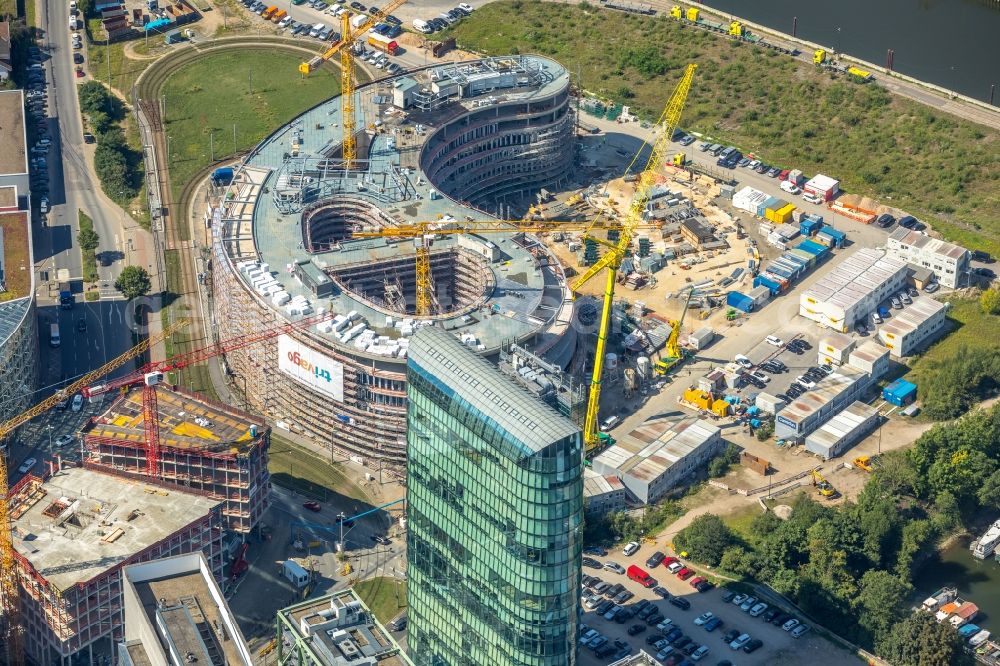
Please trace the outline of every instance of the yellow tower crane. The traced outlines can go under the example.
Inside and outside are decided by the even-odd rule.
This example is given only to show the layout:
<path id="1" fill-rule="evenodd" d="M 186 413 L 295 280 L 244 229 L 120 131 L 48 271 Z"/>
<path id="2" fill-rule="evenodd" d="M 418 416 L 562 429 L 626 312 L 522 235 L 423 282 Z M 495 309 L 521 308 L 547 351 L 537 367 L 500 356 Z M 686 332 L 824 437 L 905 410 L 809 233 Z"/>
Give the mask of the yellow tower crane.
<path id="1" fill-rule="evenodd" d="M 380 20 L 404 4 L 407 0 L 390 0 L 386 6 L 380 9 L 371 8 L 369 17 L 357 27 L 351 24 L 352 13 L 347 11 L 342 14 L 342 28 L 340 40 L 334 43 L 322 53 L 299 65 L 299 73 L 307 75 L 339 53 L 341 62 L 342 150 L 344 168 L 348 170 L 353 168 L 357 159 L 357 146 L 355 134 L 356 124 L 354 102 L 354 57 L 350 50 L 355 40 L 363 35 Z"/>
<path id="2" fill-rule="evenodd" d="M 19 666 L 25 663 L 23 627 L 18 589 L 18 576 L 13 543 L 11 515 L 8 502 L 9 480 L 5 454 L 0 453 L 0 595 L 6 623 L 5 630 L 7 658 L 6 665 Z M 188 324 L 187 320 L 182 319 L 169 326 L 159 334 L 147 338 L 128 351 L 95 370 L 83 376 L 63 389 L 9 420 L 0 424 L 0 443 L 18 427 L 47 411 L 67 397 L 74 394 L 143 353 L 153 345 L 165 339 Z"/>
<path id="3" fill-rule="evenodd" d="M 417 316 L 429 316 L 433 314 L 433 294 L 428 237 L 467 234 L 514 233 L 549 233 L 558 232 L 571 233 L 580 232 L 588 234 L 607 225 L 602 218 L 595 221 L 529 220 L 516 222 L 500 221 L 472 221 L 464 222 L 439 220 L 435 222 L 422 221 L 375 229 L 354 230 L 351 235 L 358 238 L 417 238 L 415 264 L 416 285 L 415 292 L 415 312 Z M 659 225 L 640 225 L 637 229 L 659 229 Z M 619 228 L 617 224 L 608 225 L 611 229 Z"/>
<path id="4" fill-rule="evenodd" d="M 578 279 L 572 287 L 574 294 L 588 281 L 603 270 L 608 269 L 602 310 L 583 434 L 587 451 L 591 450 L 600 444 L 598 419 L 604 358 L 610 326 L 612 308 L 617 271 L 630 249 L 636 230 L 643 220 L 643 214 L 652 192 L 657 168 L 664 164 L 673 134 L 677 128 L 692 82 L 697 65 L 689 64 L 681 80 L 669 99 L 657 124 L 659 135 L 653 144 L 647 164 L 639 176 L 632 200 L 621 224 L 620 236 L 616 244 Z"/>

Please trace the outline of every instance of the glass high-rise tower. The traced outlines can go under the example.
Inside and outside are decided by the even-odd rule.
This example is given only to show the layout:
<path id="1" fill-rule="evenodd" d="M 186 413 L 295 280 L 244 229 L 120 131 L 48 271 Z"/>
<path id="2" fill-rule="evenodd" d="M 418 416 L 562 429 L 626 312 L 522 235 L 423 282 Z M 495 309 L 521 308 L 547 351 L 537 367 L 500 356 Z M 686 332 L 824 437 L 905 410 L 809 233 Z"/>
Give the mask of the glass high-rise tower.
<path id="1" fill-rule="evenodd" d="M 575 665 L 582 539 L 582 442 L 580 430 L 570 421 L 530 395 L 446 331 L 426 327 L 411 340 L 408 361 L 407 517 L 409 654 L 417 666 L 570 666 Z"/>

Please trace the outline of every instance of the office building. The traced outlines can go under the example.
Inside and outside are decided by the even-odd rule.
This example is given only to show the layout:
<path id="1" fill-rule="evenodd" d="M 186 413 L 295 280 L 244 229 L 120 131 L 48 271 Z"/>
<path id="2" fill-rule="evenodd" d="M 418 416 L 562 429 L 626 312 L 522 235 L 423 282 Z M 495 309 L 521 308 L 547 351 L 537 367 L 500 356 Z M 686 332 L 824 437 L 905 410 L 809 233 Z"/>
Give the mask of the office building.
<path id="1" fill-rule="evenodd" d="M 207 568 L 221 580 L 223 563 L 221 555 L 222 520 L 220 502 L 185 490 L 164 487 L 83 468 L 58 469 L 53 463 L 43 477 L 27 475 L 11 491 L 9 503 L 21 594 L 21 609 L 27 655 L 39 664 L 65 666 L 75 663 L 74 658 L 94 663 L 92 650 L 109 651 L 123 640 L 123 566 L 180 554 L 203 552 Z"/>
<path id="2" fill-rule="evenodd" d="M 909 263 L 932 271 L 939 283 L 948 288 L 957 288 L 970 269 L 971 253 L 963 247 L 938 239 L 932 238 L 920 232 L 899 227 L 889 235 L 886 246 L 890 256 Z"/>
<path id="3" fill-rule="evenodd" d="M 641 503 L 656 502 L 696 472 L 721 450 L 724 445 L 720 429 L 705 420 L 695 417 L 676 419 L 665 418 L 647 422 L 621 437 L 593 460 L 592 468 L 597 474 L 617 476 L 629 492 Z"/>
<path id="4" fill-rule="evenodd" d="M 878 410 L 860 401 L 856 401 L 834 416 L 804 440 L 806 450 L 826 460 L 842 455 L 872 430 L 878 424 Z"/>
<path id="5" fill-rule="evenodd" d="M 118 666 L 187 666 L 191 664 L 225 664 L 229 666 L 253 666 L 254 662 L 242 633 L 227 603 L 204 554 L 201 551 L 127 566 L 122 569 L 124 612 L 124 642 L 118 644 Z"/>
<path id="6" fill-rule="evenodd" d="M 0 423 L 25 410 L 31 405 L 38 378 L 38 327 L 34 296 L 35 278 L 29 204 L 30 196 L 23 93 L 19 90 L 0 91 Z M 2 58 L 4 33 L 0 29 L 0 58 Z M 0 59 L 0 79 L 2 79 L 3 63 Z"/>
<path id="7" fill-rule="evenodd" d="M 407 469 L 409 655 L 418 666 L 481 666 L 485 664 L 520 664 L 524 666 L 573 666 L 576 662 L 583 513 L 583 449 L 580 431 L 571 421 L 537 400 L 448 332 L 432 326 L 417 333 L 410 346 L 407 369 L 408 425 Z"/>
<path id="8" fill-rule="evenodd" d="M 905 261 L 887 256 L 882 251 L 868 248 L 862 248 L 844 260 L 832 271 L 800 294 L 800 307 L 799 314 L 835 331 L 846 333 L 858 323 L 864 323 L 869 314 L 875 311 L 881 303 L 896 293 L 905 285 L 909 273 Z"/>
<path id="9" fill-rule="evenodd" d="M 923 296 L 915 298 L 912 304 L 906 306 L 891 318 L 886 320 L 878 329 L 878 338 L 887 347 L 894 358 L 900 358 L 912 355 L 941 335 L 945 329 L 947 309 L 944 304 L 928 296 Z"/>
<path id="10" fill-rule="evenodd" d="M 775 438 L 800 441 L 816 430 L 833 415 L 860 398 L 871 384 L 872 380 L 867 372 L 849 365 L 843 365 L 831 374 L 817 382 L 816 387 L 793 400 L 776 414 L 775 427 Z"/>
<path id="11" fill-rule="evenodd" d="M 346 589 L 332 594 L 304 601 L 280 610 L 277 615 L 277 632 L 274 655 L 282 666 L 402 666 L 413 666 L 413 662 L 406 656 L 397 642 L 352 589 Z"/>

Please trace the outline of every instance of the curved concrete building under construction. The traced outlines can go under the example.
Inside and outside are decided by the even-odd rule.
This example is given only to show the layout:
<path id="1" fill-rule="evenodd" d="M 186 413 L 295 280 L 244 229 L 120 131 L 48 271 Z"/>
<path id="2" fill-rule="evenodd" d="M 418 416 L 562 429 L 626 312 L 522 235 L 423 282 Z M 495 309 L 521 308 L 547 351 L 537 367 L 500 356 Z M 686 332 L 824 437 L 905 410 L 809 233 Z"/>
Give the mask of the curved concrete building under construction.
<path id="1" fill-rule="evenodd" d="M 340 97 L 320 104 L 269 136 L 242 162 L 213 216 L 214 254 L 211 264 L 214 328 L 220 340 L 330 311 L 337 316 L 317 325 L 302 326 L 268 342 L 227 354 L 226 368 L 251 404 L 281 427 L 307 436 L 359 461 L 401 469 L 405 463 L 406 398 L 405 363 L 409 338 L 419 327 L 431 325 L 446 329 L 483 355 L 496 356 L 506 344 L 526 344 L 554 364 L 566 366 L 577 343 L 570 322 L 574 308 L 561 265 L 536 238 L 517 233 L 434 235 L 430 248 L 433 315 L 416 316 L 416 240 L 373 236 L 371 232 L 419 220 L 452 230 L 471 220 L 490 221 L 509 211 L 522 211 L 541 188 L 558 187 L 572 170 L 574 129 L 567 71 L 556 62 L 536 56 L 512 56 L 431 67 L 360 87 L 356 93 L 360 158 L 357 168 L 345 173 L 340 158 Z"/>

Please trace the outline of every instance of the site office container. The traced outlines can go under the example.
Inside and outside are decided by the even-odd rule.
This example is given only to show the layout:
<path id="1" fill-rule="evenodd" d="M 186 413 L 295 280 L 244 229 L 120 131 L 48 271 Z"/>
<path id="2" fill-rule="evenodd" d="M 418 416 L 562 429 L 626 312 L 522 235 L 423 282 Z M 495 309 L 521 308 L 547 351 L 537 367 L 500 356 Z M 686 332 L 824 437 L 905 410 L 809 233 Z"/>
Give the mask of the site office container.
<path id="1" fill-rule="evenodd" d="M 644 570 L 636 565 L 630 565 L 626 571 L 628 578 L 641 584 L 646 588 L 650 588 L 656 585 L 656 581 Z"/>
<path id="2" fill-rule="evenodd" d="M 796 208 L 794 204 L 788 203 L 773 213 L 773 220 L 779 224 L 784 224 L 792 221 L 792 216 Z"/>
<path id="3" fill-rule="evenodd" d="M 774 206 L 778 201 L 777 197 L 770 196 L 760 204 L 758 206 L 756 210 L 756 215 L 761 218 L 766 218 L 766 210 L 770 207 Z"/>
<path id="4" fill-rule="evenodd" d="M 797 246 L 800 249 L 815 255 L 818 260 L 826 257 L 826 256 L 830 251 L 829 247 L 811 240 L 805 240 Z"/>
<path id="5" fill-rule="evenodd" d="M 727 305 L 737 309 L 746 313 L 752 312 L 754 308 L 754 301 L 751 297 L 736 291 L 731 291 L 727 293 Z"/>
<path id="6" fill-rule="evenodd" d="M 813 254 L 798 248 L 792 248 L 785 253 L 785 256 L 793 257 L 804 261 L 807 268 L 811 268 L 814 266 L 816 259 L 816 255 Z"/>
<path id="7" fill-rule="evenodd" d="M 759 275 L 754 278 L 753 285 L 755 287 L 766 287 L 770 292 L 772 296 L 777 296 L 782 290 L 781 284 L 777 281 L 772 279 L 765 275 Z"/>
<path id="8" fill-rule="evenodd" d="M 822 220 L 814 217 L 805 216 L 800 221 L 800 233 L 804 236 L 811 236 L 822 228 Z"/>

